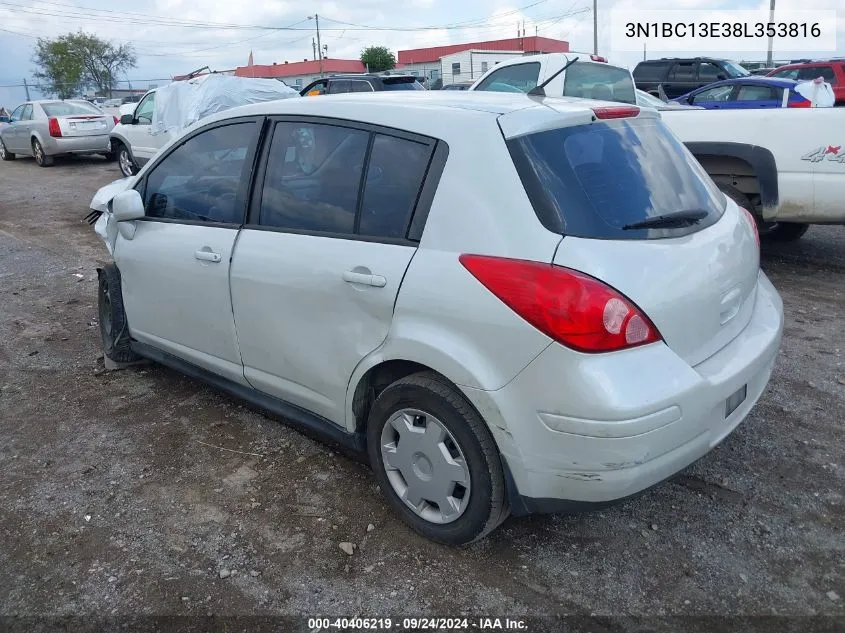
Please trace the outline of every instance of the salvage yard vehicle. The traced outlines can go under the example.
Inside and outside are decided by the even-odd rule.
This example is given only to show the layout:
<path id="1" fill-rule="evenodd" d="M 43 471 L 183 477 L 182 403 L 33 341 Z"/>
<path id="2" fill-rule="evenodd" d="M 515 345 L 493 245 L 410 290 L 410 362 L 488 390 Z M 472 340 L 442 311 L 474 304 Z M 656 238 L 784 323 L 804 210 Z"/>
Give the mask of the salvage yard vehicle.
<path id="1" fill-rule="evenodd" d="M 767 386 L 783 328 L 782 300 L 759 266 L 759 246 L 752 216 L 723 195 L 653 109 L 575 99 L 546 99 L 503 93 L 422 91 L 285 100 L 240 107 L 209 117 L 170 143 L 136 175 L 108 185 L 92 201 L 97 227 L 114 260 L 99 271 L 99 321 L 105 356 L 121 364 L 145 357 L 193 376 L 282 417 L 292 425 L 367 458 L 390 505 L 414 530 L 438 542 L 457 545 L 480 539 L 512 513 L 553 512 L 606 504 L 653 486 L 705 455 L 741 423 Z"/>
<path id="2" fill-rule="evenodd" d="M 52 165 L 56 156 L 71 154 L 103 154 L 109 161 L 114 159 L 109 142 L 109 133 L 115 125 L 115 117 L 98 111 L 95 106 L 88 104 L 84 105 L 71 101 L 49 100 L 29 101 L 19 106 L 11 113 L 9 125 L 0 128 L 0 158 L 7 161 L 14 160 L 17 155 L 34 156 L 38 166 L 45 167 Z"/>
<path id="3" fill-rule="evenodd" d="M 812 108 L 813 102 L 795 89 L 803 84 L 812 83 L 793 80 L 762 77 L 744 77 L 716 82 L 676 98 L 674 102 L 687 105 L 695 105 L 708 109 L 760 109 L 783 108 Z"/>

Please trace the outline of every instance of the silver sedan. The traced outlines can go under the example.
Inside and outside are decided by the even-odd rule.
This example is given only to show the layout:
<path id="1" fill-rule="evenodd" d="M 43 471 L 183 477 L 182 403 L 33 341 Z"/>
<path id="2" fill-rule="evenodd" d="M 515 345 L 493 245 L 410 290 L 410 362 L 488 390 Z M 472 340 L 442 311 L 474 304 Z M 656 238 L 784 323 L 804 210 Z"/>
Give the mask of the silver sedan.
<path id="1" fill-rule="evenodd" d="M 43 167 L 52 166 L 55 156 L 69 154 L 103 154 L 109 161 L 114 158 L 108 134 L 117 122 L 116 117 L 104 113 L 94 106 L 77 101 L 42 100 L 23 103 L 11 113 L 10 123 L 0 129 L 0 159 L 13 161 L 17 155 L 34 156 L 38 164 Z"/>

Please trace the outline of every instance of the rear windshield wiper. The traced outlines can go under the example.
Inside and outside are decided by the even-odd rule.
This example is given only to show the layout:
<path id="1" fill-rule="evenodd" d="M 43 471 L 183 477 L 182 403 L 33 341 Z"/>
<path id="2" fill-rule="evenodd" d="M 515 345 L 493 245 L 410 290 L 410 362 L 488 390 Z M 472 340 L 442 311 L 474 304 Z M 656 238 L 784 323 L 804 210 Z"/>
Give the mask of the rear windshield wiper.
<path id="1" fill-rule="evenodd" d="M 644 220 L 626 225 L 621 228 L 624 230 L 645 229 L 652 228 L 669 228 L 690 226 L 696 224 L 701 220 L 707 217 L 710 214 L 704 210 L 684 210 L 684 211 L 651 217 Z"/>

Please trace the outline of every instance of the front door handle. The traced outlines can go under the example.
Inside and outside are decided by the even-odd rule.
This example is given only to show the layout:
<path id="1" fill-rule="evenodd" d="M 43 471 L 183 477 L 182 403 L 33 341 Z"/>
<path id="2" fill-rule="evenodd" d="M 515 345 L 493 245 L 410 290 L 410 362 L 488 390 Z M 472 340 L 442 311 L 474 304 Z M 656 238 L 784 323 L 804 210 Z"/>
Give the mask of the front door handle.
<path id="1" fill-rule="evenodd" d="M 219 263 L 221 260 L 221 256 L 219 253 L 215 253 L 209 250 L 199 250 L 195 251 L 194 255 L 197 260 L 210 262 L 215 263 Z"/>
<path id="2" fill-rule="evenodd" d="M 353 271 L 344 271 L 342 275 L 343 280 L 349 283 L 379 287 L 384 287 L 386 284 L 386 280 L 383 276 L 357 272 Z"/>

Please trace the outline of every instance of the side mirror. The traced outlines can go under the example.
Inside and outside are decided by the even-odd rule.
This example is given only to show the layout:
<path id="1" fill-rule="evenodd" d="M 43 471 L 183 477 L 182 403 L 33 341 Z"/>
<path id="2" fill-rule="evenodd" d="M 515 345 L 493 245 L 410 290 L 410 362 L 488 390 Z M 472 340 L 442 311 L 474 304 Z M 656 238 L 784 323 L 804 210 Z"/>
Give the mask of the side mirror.
<path id="1" fill-rule="evenodd" d="M 132 114 L 125 114 L 121 116 L 119 120 L 120 124 L 127 125 L 132 125 L 134 122 L 134 115 Z"/>
<path id="2" fill-rule="evenodd" d="M 114 219 L 118 222 L 126 222 L 135 220 L 145 217 L 145 212 L 143 202 L 139 193 L 135 189 L 130 189 L 117 194 L 112 201 L 112 212 Z"/>

